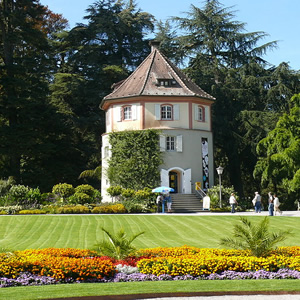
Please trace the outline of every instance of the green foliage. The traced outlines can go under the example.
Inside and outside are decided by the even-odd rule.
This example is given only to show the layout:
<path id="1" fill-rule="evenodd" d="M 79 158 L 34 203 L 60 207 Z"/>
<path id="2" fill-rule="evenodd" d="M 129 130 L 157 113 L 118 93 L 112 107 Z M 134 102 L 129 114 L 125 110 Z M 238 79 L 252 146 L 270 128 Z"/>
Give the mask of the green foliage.
<path id="1" fill-rule="evenodd" d="M 247 218 L 241 217 L 240 219 L 243 224 L 235 224 L 233 231 L 233 238 L 230 237 L 221 239 L 221 245 L 245 250 L 250 250 L 251 254 L 258 257 L 264 257 L 268 256 L 273 249 L 274 249 L 275 245 L 285 240 L 287 236 L 291 234 L 291 230 L 282 231 L 278 231 L 278 233 L 269 233 L 269 218 L 265 217 L 261 222 L 254 226 Z"/>
<path id="2" fill-rule="evenodd" d="M 29 187 L 22 185 L 14 185 L 10 188 L 9 193 L 16 201 L 23 200 L 26 196 L 29 191 Z"/>
<path id="3" fill-rule="evenodd" d="M 109 186 L 111 187 L 107 188 L 107 193 L 112 197 L 116 197 L 121 195 L 122 191 L 123 190 L 121 186 Z"/>
<path id="4" fill-rule="evenodd" d="M 207 195 L 210 197 L 210 205 L 212 209 L 221 207 L 220 206 L 220 199 L 219 195 L 220 187 L 219 185 L 215 186 L 214 186 L 208 189 Z M 231 193 L 235 193 L 236 194 L 233 187 L 227 187 L 221 186 L 222 200 L 222 207 L 230 206 L 229 205 L 229 199 L 231 195 Z M 237 201 L 238 201 L 238 197 L 236 196 Z"/>
<path id="5" fill-rule="evenodd" d="M 90 199 L 92 198 L 88 195 L 84 193 L 80 192 L 76 192 L 68 198 L 68 203 L 73 204 L 81 204 L 90 203 Z"/>
<path id="6" fill-rule="evenodd" d="M 123 204 L 125 208 L 127 213 L 144 213 L 149 212 L 149 208 L 143 203 L 139 203 L 135 201 L 129 200 L 125 200 L 123 201 L 122 202 L 122 206 Z"/>
<path id="7" fill-rule="evenodd" d="M 127 236 L 124 229 L 122 228 L 115 234 L 102 227 L 102 231 L 106 234 L 107 238 L 108 239 L 97 243 L 95 246 L 100 255 L 104 256 L 108 256 L 112 257 L 116 259 L 123 259 L 127 257 L 131 254 L 133 254 L 136 249 L 132 244 L 135 239 L 139 236 L 143 234 L 144 234 L 144 232 L 140 232 L 136 234 L 130 235 L 132 236 Z"/>
<path id="8" fill-rule="evenodd" d="M 111 185 L 119 185 L 124 188 L 128 188 L 136 190 L 142 189 L 145 187 L 151 187 L 159 185 L 160 179 L 159 166 L 162 162 L 161 154 L 158 143 L 159 137 L 159 131 L 150 129 L 150 130 L 115 132 L 109 135 L 109 141 L 112 147 L 112 156 L 108 163 L 109 165 L 107 172 Z"/>
<path id="9" fill-rule="evenodd" d="M 75 193 L 84 193 L 90 196 L 91 198 L 94 194 L 95 190 L 92 186 L 87 184 L 82 184 L 84 185 L 80 185 L 75 188 Z"/>
<path id="10" fill-rule="evenodd" d="M 255 167 L 254 176 L 261 178 L 261 184 L 265 186 L 275 186 L 275 190 L 279 187 L 291 194 L 295 192 L 296 200 L 300 193 L 300 113 L 300 94 L 292 96 L 290 103 L 290 109 L 289 113 L 284 113 L 279 119 L 274 130 L 270 131 L 267 136 L 258 143 L 257 148 L 259 159 Z"/>
<path id="11" fill-rule="evenodd" d="M 127 198 L 132 198 L 135 194 L 136 193 L 135 190 L 131 189 L 122 189 L 121 194 L 122 198 L 126 199 Z"/>
<path id="12" fill-rule="evenodd" d="M 6 195 L 9 191 L 9 190 L 14 183 L 15 185 L 15 183 L 12 177 L 11 177 L 7 180 L 0 179 L 0 196 L 2 196 Z"/>
<path id="13" fill-rule="evenodd" d="M 53 193 L 64 199 L 68 198 L 69 197 L 75 193 L 75 189 L 74 188 L 71 184 L 64 183 L 60 183 L 53 186 L 52 193 Z"/>

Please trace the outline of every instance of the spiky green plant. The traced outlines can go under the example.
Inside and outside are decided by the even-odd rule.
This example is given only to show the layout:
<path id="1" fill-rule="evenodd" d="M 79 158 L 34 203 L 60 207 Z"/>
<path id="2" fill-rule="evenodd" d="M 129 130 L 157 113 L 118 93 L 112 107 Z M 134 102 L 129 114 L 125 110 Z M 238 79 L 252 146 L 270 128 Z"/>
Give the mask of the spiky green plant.
<path id="1" fill-rule="evenodd" d="M 140 232 L 136 234 L 132 235 L 128 237 L 124 230 L 124 228 L 122 228 L 115 234 L 110 232 L 104 228 L 102 226 L 101 230 L 102 229 L 106 235 L 108 239 L 102 240 L 104 241 L 99 242 L 95 245 L 96 249 L 100 255 L 104 256 L 108 256 L 117 259 L 123 259 L 133 253 L 136 249 L 132 244 L 133 241 L 139 236 L 145 233 L 146 232 Z"/>
<path id="2" fill-rule="evenodd" d="M 233 238 L 230 237 L 222 238 L 220 244 L 228 247 L 237 249 L 250 250 L 252 255 L 259 257 L 265 257 L 269 255 L 271 251 L 275 249 L 275 245 L 285 240 L 287 236 L 291 234 L 291 230 L 281 231 L 281 230 L 276 233 L 269 232 L 269 218 L 265 217 L 261 222 L 255 225 L 251 223 L 248 219 L 244 217 L 240 217 L 242 224 L 235 224 L 233 231 Z"/>

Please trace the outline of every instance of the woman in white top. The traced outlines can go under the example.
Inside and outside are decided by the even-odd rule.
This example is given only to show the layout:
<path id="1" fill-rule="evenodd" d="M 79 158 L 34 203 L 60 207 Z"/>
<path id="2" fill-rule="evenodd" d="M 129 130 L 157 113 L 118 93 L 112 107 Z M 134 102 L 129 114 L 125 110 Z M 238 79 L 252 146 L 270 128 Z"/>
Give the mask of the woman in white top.
<path id="1" fill-rule="evenodd" d="M 235 197 L 235 195 L 236 194 L 232 193 L 229 199 L 229 201 L 231 208 L 231 213 L 235 213 L 235 206 L 237 205 L 237 201 Z"/>
<path id="2" fill-rule="evenodd" d="M 280 204 L 279 200 L 276 194 L 274 194 L 274 212 L 275 216 L 277 211 L 279 213 L 282 214 L 282 212 L 279 208 Z"/>

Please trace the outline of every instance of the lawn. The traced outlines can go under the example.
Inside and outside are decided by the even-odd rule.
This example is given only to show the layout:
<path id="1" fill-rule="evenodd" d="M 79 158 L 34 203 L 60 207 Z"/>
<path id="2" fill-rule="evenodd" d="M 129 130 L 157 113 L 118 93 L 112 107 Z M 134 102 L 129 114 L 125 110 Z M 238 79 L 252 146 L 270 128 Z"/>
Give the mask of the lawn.
<path id="1" fill-rule="evenodd" d="M 92 248 L 95 242 L 103 238 L 102 226 L 111 230 L 117 231 L 120 227 L 124 227 L 127 233 L 135 233 L 145 230 L 145 234 L 137 238 L 133 243 L 137 248 L 170 247 L 186 245 L 207 248 L 219 247 L 219 241 L 222 236 L 228 236 L 232 232 L 233 224 L 239 222 L 239 217 L 231 215 L 226 216 L 168 215 L 42 215 L 44 216 L 34 215 L 30 216 L 0 216 L 0 246 L 14 250 L 21 250 L 31 248 L 62 247 L 82 248 Z M 242 280 L 238 281 L 195 281 L 173 282 L 137 282 L 127 283 L 81 284 L 33 287 L 0 288 L 0 299 L 43 299 L 61 297 L 97 295 L 130 294 L 161 292 L 187 292 L 222 291 L 279 291 L 283 290 L 300 291 L 300 286 L 297 280 Z M 295 233 L 280 246 L 289 246 L 300 245 L 300 233 L 298 229 L 300 224 L 300 218 L 286 217 L 272 217 L 270 221 L 270 227 L 272 231 L 291 229 Z M 253 216 L 248 218 L 254 223 L 262 220 L 263 216 Z"/>
<path id="2" fill-rule="evenodd" d="M 122 227 L 130 234 L 145 231 L 145 234 L 137 238 L 133 243 L 137 248 L 172 247 L 186 245 L 205 248 L 210 248 L 219 247 L 219 241 L 221 237 L 228 236 L 232 232 L 233 224 L 239 222 L 239 217 L 230 215 L 226 216 L 209 216 L 185 215 L 183 216 L 169 215 L 62 215 L 33 215 L 29 216 L 0 216 L 0 247 L 8 248 L 14 250 L 22 250 L 32 248 L 61 247 L 82 248 L 92 248 L 96 241 L 100 240 L 104 237 L 101 226 L 113 231 L 117 231 Z M 296 229 L 300 227 L 300 218 L 286 217 L 274 217 L 270 219 L 270 227 L 272 231 L 291 229 L 294 234 L 285 241 L 281 246 L 289 246 L 300 245 L 300 232 Z M 257 216 L 253 216 L 248 218 L 254 222 L 262 220 L 263 217 Z"/>

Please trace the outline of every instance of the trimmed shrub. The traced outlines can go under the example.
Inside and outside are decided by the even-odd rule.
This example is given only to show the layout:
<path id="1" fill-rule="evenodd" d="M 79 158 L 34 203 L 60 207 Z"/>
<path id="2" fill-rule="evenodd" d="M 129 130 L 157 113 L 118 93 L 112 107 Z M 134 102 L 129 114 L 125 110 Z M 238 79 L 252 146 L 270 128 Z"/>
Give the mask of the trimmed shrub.
<path id="1" fill-rule="evenodd" d="M 75 192 L 75 194 L 74 194 L 68 198 L 68 202 L 72 204 L 82 204 L 89 203 L 91 198 L 90 196 L 82 192 Z"/>
<path id="2" fill-rule="evenodd" d="M 77 186 L 75 189 L 75 193 L 83 193 L 89 196 L 89 197 L 93 197 L 94 196 L 94 192 L 95 190 L 91 185 L 85 184 L 84 184 Z"/>
<path id="3" fill-rule="evenodd" d="M 46 214 L 46 211 L 38 209 L 34 209 L 30 210 L 21 210 L 17 213 L 20 215 L 35 214 Z"/>
<path id="4" fill-rule="evenodd" d="M 112 214 L 117 213 L 115 214 L 121 213 L 125 213 L 127 212 L 126 209 L 123 204 L 107 204 L 105 205 L 97 206 L 93 208 L 92 213 L 99 214 L 103 214 L 108 213 Z"/>
<path id="5" fill-rule="evenodd" d="M 74 206 L 65 206 L 57 208 L 57 213 L 60 214 L 85 214 L 90 213 L 90 211 L 88 207 L 81 205 L 78 205 Z"/>
<path id="6" fill-rule="evenodd" d="M 75 189 L 74 188 L 71 184 L 63 183 L 59 183 L 53 187 L 52 192 L 53 193 L 65 199 L 69 197 L 75 193 Z"/>
<path id="7" fill-rule="evenodd" d="M 121 186 L 109 186 L 111 187 L 107 188 L 107 193 L 112 197 L 120 196 L 122 192 L 122 190 L 123 190 Z"/>

